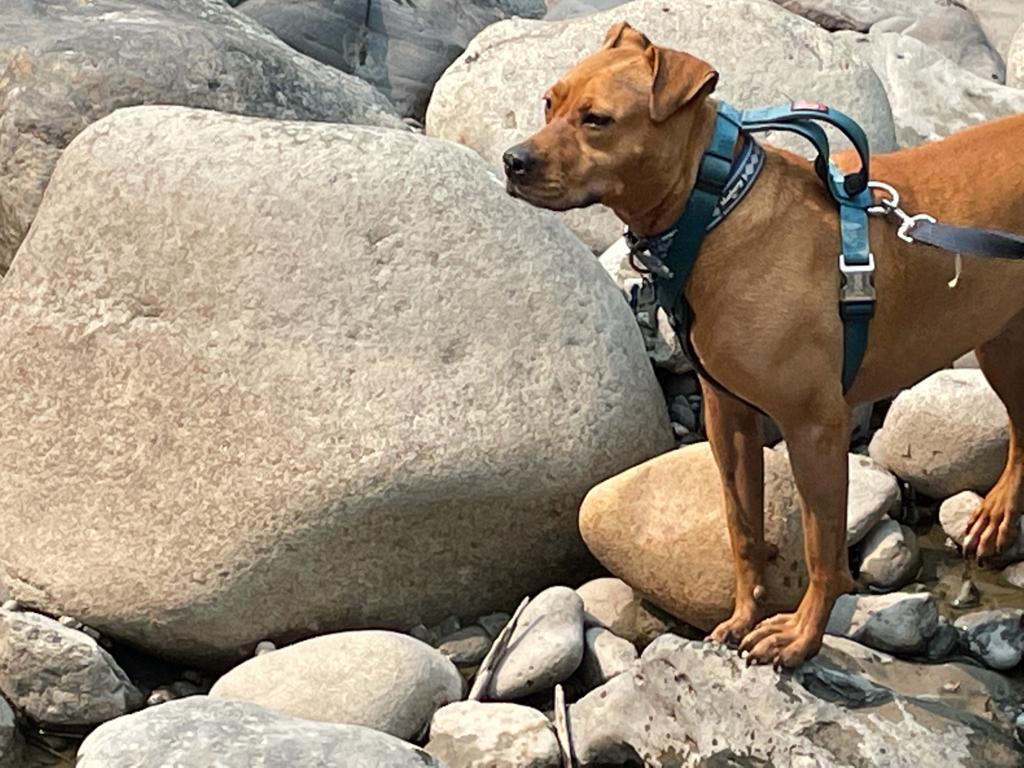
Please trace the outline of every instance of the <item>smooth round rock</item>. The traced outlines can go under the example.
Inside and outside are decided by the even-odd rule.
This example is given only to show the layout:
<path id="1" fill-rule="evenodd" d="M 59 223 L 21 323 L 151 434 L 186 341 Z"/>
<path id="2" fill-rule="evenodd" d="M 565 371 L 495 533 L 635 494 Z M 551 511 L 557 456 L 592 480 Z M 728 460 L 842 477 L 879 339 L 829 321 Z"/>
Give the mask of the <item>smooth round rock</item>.
<path id="1" fill-rule="evenodd" d="M 889 591 L 902 588 L 914 580 L 921 566 L 921 556 L 917 538 L 912 530 L 889 518 L 878 523 L 865 538 L 863 544 L 861 565 L 859 577 L 864 584 L 876 590 Z"/>
<path id="2" fill-rule="evenodd" d="M 936 373 L 896 397 L 886 416 L 882 429 L 876 433 L 870 445 L 871 457 L 909 483 L 919 492 L 939 500 L 965 490 L 985 493 L 995 484 L 1006 462 L 1009 436 L 1007 410 L 979 370 L 947 369 Z"/>
<path id="3" fill-rule="evenodd" d="M 405 739 L 411 739 L 423 731 L 438 708 L 461 698 L 464 683 L 456 667 L 439 652 L 422 642 L 403 634 L 376 630 L 330 634 L 308 640 L 251 659 L 232 669 L 216 682 L 210 692 L 212 698 L 249 701 L 276 712 L 306 719 L 366 726 Z"/>
<path id="4" fill-rule="evenodd" d="M 466 148 L 407 132 L 356 126 L 262 120 L 182 108 L 141 107 L 119 111 L 86 130 L 64 154 L 17 264 L 0 285 L 0 499 L 0 562 L 19 578 L 8 580 L 14 598 L 76 617 L 113 637 L 188 664 L 219 666 L 248 656 L 260 640 L 282 641 L 366 626 L 407 627 L 515 604 L 525 594 L 594 569 L 575 524 L 579 502 L 595 483 L 673 446 L 664 400 L 629 308 L 589 251 L 553 217 L 509 197 L 482 161 Z"/>
<path id="5" fill-rule="evenodd" d="M 547 690 L 571 676 L 581 664 L 584 650 L 584 630 L 583 601 L 573 590 L 566 587 L 551 587 L 533 598 L 523 611 L 509 640 L 507 649 L 496 665 L 487 692 L 490 698 L 501 701 L 514 700 L 533 693 Z"/>
<path id="6" fill-rule="evenodd" d="M 486 655 L 492 644 L 492 638 L 482 627 L 473 625 L 460 629 L 441 639 L 437 647 L 440 653 L 459 666 L 472 666 L 481 662 Z"/>
<path id="7" fill-rule="evenodd" d="M 583 659 L 579 672 L 582 681 L 589 690 L 602 685 L 617 675 L 629 669 L 638 658 L 637 650 L 631 642 L 602 627 L 591 627 L 586 630 L 584 640 L 585 646 Z"/>
<path id="8" fill-rule="evenodd" d="M 298 54 L 253 21 L 229 8 L 222 0 L 91 0 L 82 3 L 59 0 L 3 0 L 0 4 L 0 56 L 5 74 L 0 81 L 0 272 L 7 270 L 35 215 L 50 176 L 64 149 L 81 130 L 117 109 L 140 104 L 172 104 L 273 118 L 371 124 L 402 128 L 401 121 L 385 97 L 367 83 Z M 228 205 L 219 211 L 230 216 L 236 212 Z"/>
<path id="9" fill-rule="evenodd" d="M 323 766 L 343 766 L 351 768 L 446 768 L 443 764 L 424 751 L 391 736 L 365 727 L 312 721 L 278 714 L 248 702 L 218 700 L 203 696 L 195 696 L 163 704 L 104 724 L 89 734 L 79 749 L 76 768 L 174 768 L 208 766 L 220 768 L 311 768 Z"/>
<path id="10" fill-rule="evenodd" d="M 869 457 L 851 453 L 848 457 L 848 473 L 847 545 L 851 546 L 861 541 L 885 516 L 898 508 L 901 497 L 898 481 L 892 474 Z"/>
<path id="11" fill-rule="evenodd" d="M 668 630 L 668 625 L 664 620 L 654 615 L 644 604 L 642 596 L 622 580 L 614 577 L 603 577 L 589 581 L 577 588 L 576 592 L 584 601 L 585 623 L 589 626 L 602 626 L 634 644 L 645 645 Z"/>
<path id="12" fill-rule="evenodd" d="M 723 494 L 719 472 L 708 443 L 700 443 L 661 455 L 599 484 L 587 495 L 580 509 L 580 529 L 586 543 L 606 568 L 655 604 L 685 622 L 707 631 L 732 613 L 735 584 L 732 555 L 722 504 Z M 766 569 L 767 603 L 772 612 L 795 609 L 807 583 L 803 559 L 803 538 L 798 495 L 787 458 L 783 452 L 765 449 L 765 528 L 767 541 L 778 547 L 778 556 Z"/>
<path id="13" fill-rule="evenodd" d="M 946 535 L 962 548 L 965 542 L 967 528 L 975 512 L 983 502 L 982 496 L 970 491 L 964 491 L 943 501 L 939 508 L 939 522 Z M 999 565 L 1024 560 L 1024 516 L 1018 519 L 1018 530 L 1017 537 L 1007 550 L 991 558 L 992 564 Z"/>
<path id="14" fill-rule="evenodd" d="M 557 768 L 562 765 L 560 748 L 552 725 L 542 713 L 529 707 L 508 703 L 488 703 L 465 701 L 447 705 L 435 714 L 430 727 L 430 738 L 425 749 L 451 768 Z"/>

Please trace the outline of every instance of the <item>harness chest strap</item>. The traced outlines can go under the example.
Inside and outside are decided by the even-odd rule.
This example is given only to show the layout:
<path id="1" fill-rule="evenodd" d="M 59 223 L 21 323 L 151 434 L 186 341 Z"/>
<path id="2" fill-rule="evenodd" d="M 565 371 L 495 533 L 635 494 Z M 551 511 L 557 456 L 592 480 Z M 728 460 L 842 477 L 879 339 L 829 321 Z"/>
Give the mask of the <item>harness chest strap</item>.
<path id="1" fill-rule="evenodd" d="M 867 184 L 867 141 L 858 125 L 844 115 L 820 104 L 742 112 L 723 102 L 719 106 L 711 142 L 700 161 L 696 184 L 681 216 L 671 230 L 655 238 L 640 240 L 626 233 L 632 256 L 643 262 L 655 286 L 657 302 L 669 312 L 687 356 L 699 374 L 718 384 L 701 364 L 693 348 L 689 332 L 692 311 L 685 297 L 685 287 L 697 260 L 704 237 L 749 191 L 763 164 L 763 152 L 746 131 L 785 130 L 797 133 L 812 142 L 820 154 L 814 166 L 840 207 L 840 234 L 842 243 L 839 266 L 842 277 L 839 311 L 844 330 L 843 389 L 849 391 L 867 348 L 869 325 L 876 304 L 873 283 L 874 260 L 868 245 L 867 207 L 872 203 Z M 828 162 L 828 139 L 824 131 L 811 120 L 823 119 L 844 131 L 861 154 L 861 170 L 845 177 Z M 736 143 L 742 135 L 746 142 L 737 162 L 732 159 Z M 727 207 L 719 204 L 728 186 Z"/>

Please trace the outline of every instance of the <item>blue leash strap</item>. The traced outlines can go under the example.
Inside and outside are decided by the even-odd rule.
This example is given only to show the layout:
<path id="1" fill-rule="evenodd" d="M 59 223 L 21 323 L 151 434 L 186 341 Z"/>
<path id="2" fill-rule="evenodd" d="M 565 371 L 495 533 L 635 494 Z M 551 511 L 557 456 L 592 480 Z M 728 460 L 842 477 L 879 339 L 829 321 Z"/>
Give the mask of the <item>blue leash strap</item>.
<path id="1" fill-rule="evenodd" d="M 839 313 L 842 320 L 844 345 L 842 375 L 843 392 L 848 392 L 851 388 L 865 356 L 868 343 L 870 323 L 875 311 L 876 295 L 873 278 L 875 269 L 874 257 L 870 250 L 867 208 L 872 204 L 871 190 L 865 189 L 856 195 L 837 197 L 840 213 L 841 252 L 839 257 L 840 287 Z M 830 169 L 834 178 L 838 180 L 842 179 L 842 174 L 835 166 L 830 164 Z"/>

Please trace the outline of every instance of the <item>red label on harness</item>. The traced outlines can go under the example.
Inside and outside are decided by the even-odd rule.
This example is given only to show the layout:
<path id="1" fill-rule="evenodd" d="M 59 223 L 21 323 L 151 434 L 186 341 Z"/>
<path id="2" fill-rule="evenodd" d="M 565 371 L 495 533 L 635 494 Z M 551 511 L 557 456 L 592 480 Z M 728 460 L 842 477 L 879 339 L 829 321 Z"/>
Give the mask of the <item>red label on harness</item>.
<path id="1" fill-rule="evenodd" d="M 798 101 L 794 101 L 791 105 L 794 110 L 808 110 L 822 112 L 827 112 L 829 108 L 825 104 L 820 102 Z"/>

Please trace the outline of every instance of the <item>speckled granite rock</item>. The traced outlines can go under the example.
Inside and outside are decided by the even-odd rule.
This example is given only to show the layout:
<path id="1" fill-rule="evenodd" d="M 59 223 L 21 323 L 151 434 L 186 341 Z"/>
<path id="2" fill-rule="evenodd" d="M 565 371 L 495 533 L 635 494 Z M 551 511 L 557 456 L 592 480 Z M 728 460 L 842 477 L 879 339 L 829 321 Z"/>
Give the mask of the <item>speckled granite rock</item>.
<path id="1" fill-rule="evenodd" d="M 83 3 L 60 0 L 4 0 L 0 5 L 0 123 L 0 273 L 8 267 L 37 210 L 50 175 L 63 149 L 84 127 L 121 107 L 143 104 L 175 104 L 276 118 L 361 123 L 398 127 L 402 124 L 385 97 L 362 81 L 295 53 L 261 26 L 232 10 L 221 0 L 92 0 Z"/>
<path id="2" fill-rule="evenodd" d="M 17 707 L 37 722 L 53 727 L 94 725 L 123 715 L 141 706 L 144 697 L 109 653 L 83 632 L 67 627 L 52 619 L 32 612 L 0 610 L 0 691 Z"/>
<path id="3" fill-rule="evenodd" d="M 892 118 L 883 87 L 870 67 L 854 58 L 846 45 L 812 23 L 761 0 L 638 0 L 603 12 L 557 23 L 523 20 L 501 21 L 480 33 L 438 81 L 427 112 L 427 133 L 471 146 L 499 170 L 502 152 L 543 125 L 540 95 L 581 58 L 598 49 L 608 26 L 625 19 L 660 45 L 684 49 L 708 60 L 721 74 L 717 94 L 741 107 L 760 107 L 794 99 L 823 99 L 854 116 L 868 132 L 874 151 L 884 151 L 896 146 Z M 604 251 L 621 233 L 621 224 L 607 209 L 596 207 L 564 214 L 571 227 L 594 251 Z M 768 139 L 804 152 L 807 144 L 780 135 Z"/>
<path id="4" fill-rule="evenodd" d="M 444 764 L 422 750 L 386 734 L 359 726 L 317 722 L 277 714 L 247 702 L 224 701 L 201 696 L 195 696 L 168 703 L 108 722 L 91 733 L 80 746 L 76 768 L 180 768 L 184 766 L 215 766 L 219 768 L 288 768 L 343 765 L 347 768 L 445 768 Z"/>
<path id="5" fill-rule="evenodd" d="M 259 640 L 285 640 L 367 625 L 404 628 L 508 605 L 562 574 L 577 577 L 592 567 L 574 521 L 580 500 L 595 483 L 672 446 L 664 402 L 629 309 L 596 260 L 558 221 L 508 197 L 480 159 L 466 149 L 407 132 L 351 126 L 259 120 L 197 110 L 148 107 L 119 111 L 82 134 L 63 156 L 30 236 L 0 289 L 0 465 L 0 557 L 13 595 L 160 653 L 196 663 L 246 657 Z"/>
<path id="6" fill-rule="evenodd" d="M 448 705 L 435 714 L 430 727 L 430 739 L 425 749 L 452 768 L 558 768 L 562 765 L 561 752 L 552 724 L 541 712 L 528 707 L 510 703 L 465 701 Z"/>

